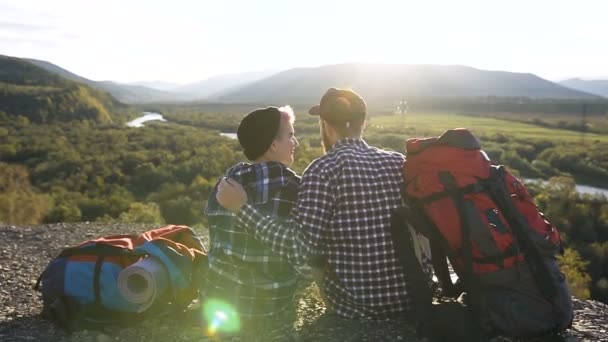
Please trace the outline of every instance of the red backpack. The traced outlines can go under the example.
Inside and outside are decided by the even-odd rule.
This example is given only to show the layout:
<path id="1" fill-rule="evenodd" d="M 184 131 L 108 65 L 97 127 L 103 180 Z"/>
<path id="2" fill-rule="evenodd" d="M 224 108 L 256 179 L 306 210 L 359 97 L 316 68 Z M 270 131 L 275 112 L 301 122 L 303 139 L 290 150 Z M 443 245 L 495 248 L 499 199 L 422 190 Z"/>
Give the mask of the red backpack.
<path id="1" fill-rule="evenodd" d="M 443 323 L 440 319 L 443 306 L 430 308 L 432 297 L 419 263 L 409 250 L 412 244 L 407 229 L 417 231 L 429 239 L 433 268 L 445 294 L 458 295 L 462 290 L 467 293 L 467 303 L 472 319 L 461 321 L 463 328 L 476 334 L 487 333 L 482 328 L 482 322 L 488 323 L 501 332 L 518 336 L 550 330 L 546 325 L 551 325 L 558 331 L 571 321 L 571 302 L 563 279 L 555 275 L 560 272 L 553 256 L 562 250 L 558 231 L 541 213 L 523 184 L 502 166 L 492 165 L 486 154 L 481 150 L 479 141 L 466 129 L 449 130 L 439 137 L 409 139 L 406 143 L 407 160 L 404 166 L 404 206 L 393 213 L 391 231 L 397 254 L 416 295 L 414 302 L 417 311 L 417 328 L 431 336 L 440 330 L 458 320 L 454 315 Z M 463 287 L 452 285 L 446 261 L 447 255 Z M 523 305 L 524 311 L 513 310 L 508 304 L 501 303 L 516 297 L 513 303 Z M 545 298 L 542 302 L 529 300 L 537 295 Z M 542 316 L 542 324 L 533 320 Z M 444 341 L 447 335 L 438 339 Z"/>
<path id="2" fill-rule="evenodd" d="M 437 231 L 447 244 L 454 257 L 451 261 L 457 273 L 461 273 L 465 265 L 463 258 L 467 252 L 463 245 L 463 236 L 469 235 L 472 268 L 472 274 L 481 274 L 512 267 L 517 262 L 524 260 L 522 240 L 545 241 L 542 250 L 552 253 L 562 249 L 558 231 L 541 213 L 523 184 L 501 166 L 493 166 L 488 157 L 480 148 L 478 140 L 466 129 L 449 130 L 440 137 L 408 139 L 406 144 L 407 158 L 404 168 L 406 198 L 410 204 L 422 210 L 434 225 Z M 468 231 L 463 232 L 462 227 L 469 227 Z"/>

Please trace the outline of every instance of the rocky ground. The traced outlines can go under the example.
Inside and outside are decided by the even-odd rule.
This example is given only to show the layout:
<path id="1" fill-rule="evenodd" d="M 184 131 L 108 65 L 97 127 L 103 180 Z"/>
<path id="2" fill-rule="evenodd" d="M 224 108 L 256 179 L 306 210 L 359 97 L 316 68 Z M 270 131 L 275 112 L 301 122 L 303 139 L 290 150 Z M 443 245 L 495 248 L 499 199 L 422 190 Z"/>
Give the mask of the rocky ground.
<path id="1" fill-rule="evenodd" d="M 254 331 L 249 333 L 247 338 L 231 337 L 208 337 L 185 314 L 158 319 L 152 319 L 128 328 L 108 327 L 100 331 L 81 331 L 68 335 L 52 323 L 41 317 L 42 302 L 38 293 L 32 289 L 38 276 L 49 261 L 63 248 L 99 236 L 140 232 L 154 227 L 139 225 L 127 224 L 69 223 L 25 227 L 0 224 L 0 341 L 93 341 L 98 342 L 121 341 L 240 341 L 245 340 L 272 341 L 419 341 L 410 327 L 399 320 L 388 322 L 362 322 L 339 319 L 327 314 L 314 285 L 302 286 L 295 299 L 295 313 L 290 319 L 286 319 L 279 329 L 268 331 Z M 592 301 L 575 301 L 576 316 L 572 329 L 552 340 L 567 341 L 608 341 L 608 305 Z M 197 231 L 206 240 L 206 231 Z M 496 338 L 495 341 L 510 341 L 505 338 Z"/>

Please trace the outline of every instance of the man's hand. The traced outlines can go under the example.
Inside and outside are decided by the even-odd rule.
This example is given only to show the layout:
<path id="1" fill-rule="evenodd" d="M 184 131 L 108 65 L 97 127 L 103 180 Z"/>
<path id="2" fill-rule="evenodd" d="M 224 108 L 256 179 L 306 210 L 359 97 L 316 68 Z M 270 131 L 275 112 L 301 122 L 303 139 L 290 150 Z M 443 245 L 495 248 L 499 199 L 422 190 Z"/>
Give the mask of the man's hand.
<path id="1" fill-rule="evenodd" d="M 223 178 L 220 182 L 216 196 L 217 201 L 221 205 L 226 209 L 235 213 L 238 213 L 241 209 L 243 205 L 247 203 L 247 195 L 242 185 L 235 181 L 227 178 Z"/>

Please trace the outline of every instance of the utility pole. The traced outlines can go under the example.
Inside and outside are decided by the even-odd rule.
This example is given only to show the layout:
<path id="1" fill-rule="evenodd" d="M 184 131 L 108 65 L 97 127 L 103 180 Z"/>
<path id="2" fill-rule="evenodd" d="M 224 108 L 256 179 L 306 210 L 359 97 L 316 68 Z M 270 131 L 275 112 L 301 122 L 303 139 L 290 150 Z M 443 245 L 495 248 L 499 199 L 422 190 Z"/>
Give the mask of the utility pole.
<path id="1" fill-rule="evenodd" d="M 397 107 L 397 110 L 400 115 L 401 126 L 402 125 L 403 127 L 405 120 L 405 114 L 407 113 L 408 109 L 407 101 L 405 99 L 401 99 Z"/>
<path id="2" fill-rule="evenodd" d="M 399 104 L 397 108 L 400 114 L 403 116 L 407 113 L 408 109 L 407 101 L 402 99 Z"/>
<path id="3" fill-rule="evenodd" d="M 584 103 L 582 108 L 581 119 L 581 143 L 584 144 L 585 142 L 585 135 L 587 128 L 586 116 L 587 114 L 587 105 L 588 104 Z"/>

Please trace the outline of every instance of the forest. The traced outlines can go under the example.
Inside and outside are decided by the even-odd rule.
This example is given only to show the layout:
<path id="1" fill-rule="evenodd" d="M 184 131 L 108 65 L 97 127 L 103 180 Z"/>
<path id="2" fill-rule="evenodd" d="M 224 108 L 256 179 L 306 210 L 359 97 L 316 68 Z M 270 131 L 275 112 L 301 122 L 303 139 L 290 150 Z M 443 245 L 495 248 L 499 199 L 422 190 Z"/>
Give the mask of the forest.
<path id="1" fill-rule="evenodd" d="M 206 201 L 217 179 L 234 163 L 245 160 L 237 141 L 221 136 L 219 132 L 234 132 L 240 119 L 256 106 L 242 105 L 177 106 L 160 104 L 151 109 L 162 113 L 168 122 L 148 122 L 143 128 L 126 127 L 127 115 L 109 120 L 84 115 L 79 119 L 40 121 L 24 115 L 0 112 L 0 213 L 0 221 L 16 224 L 32 224 L 81 221 L 166 223 L 205 226 L 206 219 L 203 213 Z M 608 302 L 608 200 L 601 195 L 583 195 L 576 192 L 575 184 L 586 184 L 608 189 L 608 136 L 597 132 L 581 138 L 580 131 L 557 127 L 557 119 L 542 115 L 542 124 L 530 120 L 490 118 L 441 112 L 413 112 L 403 116 L 390 112 L 380 111 L 369 116 L 364 137 L 368 143 L 391 150 L 403 151 L 406 138 L 441 134 L 444 129 L 462 126 L 471 128 L 494 163 L 507 165 L 511 171 L 523 178 L 550 180 L 546 183 L 530 182 L 529 188 L 540 208 L 559 229 L 566 248 L 562 261 L 562 270 L 567 274 L 576 296 Z M 317 119 L 306 115 L 304 108 L 297 108 L 296 133 L 300 142 L 293 169 L 301 174 L 310 162 L 322 154 Z M 129 109 L 130 116 L 141 109 Z"/>

